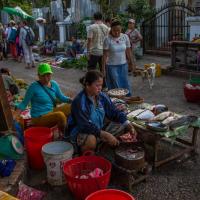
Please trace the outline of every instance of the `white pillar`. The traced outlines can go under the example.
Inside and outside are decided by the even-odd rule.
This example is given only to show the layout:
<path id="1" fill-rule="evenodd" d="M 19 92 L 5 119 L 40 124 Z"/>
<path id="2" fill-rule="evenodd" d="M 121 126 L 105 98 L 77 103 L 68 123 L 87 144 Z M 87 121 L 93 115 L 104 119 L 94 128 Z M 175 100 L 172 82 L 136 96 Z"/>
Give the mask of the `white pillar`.
<path id="1" fill-rule="evenodd" d="M 43 23 L 38 23 L 39 31 L 39 40 L 40 42 L 44 42 L 45 38 L 45 34 L 44 25 Z"/>
<path id="2" fill-rule="evenodd" d="M 66 39 L 66 29 L 65 24 L 57 22 L 59 23 L 57 23 L 59 27 L 59 33 L 60 43 L 63 43 L 61 44 L 65 43 Z"/>

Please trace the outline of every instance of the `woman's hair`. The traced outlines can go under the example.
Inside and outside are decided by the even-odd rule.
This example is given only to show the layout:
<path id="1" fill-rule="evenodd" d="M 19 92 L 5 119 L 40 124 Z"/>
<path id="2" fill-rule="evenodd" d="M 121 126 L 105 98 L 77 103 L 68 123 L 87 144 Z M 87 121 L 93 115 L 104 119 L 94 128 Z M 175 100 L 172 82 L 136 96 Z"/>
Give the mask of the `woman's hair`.
<path id="1" fill-rule="evenodd" d="M 121 22 L 119 20 L 115 19 L 113 20 L 112 20 L 111 24 L 111 28 L 115 26 L 121 26 Z"/>
<path id="2" fill-rule="evenodd" d="M 12 26 L 16 26 L 14 25 L 16 24 L 14 20 L 11 20 L 9 24 Z"/>
<path id="3" fill-rule="evenodd" d="M 102 14 L 100 12 L 96 12 L 95 14 L 94 12 L 93 18 L 96 20 L 102 20 Z"/>
<path id="4" fill-rule="evenodd" d="M 1 68 L 0 71 L 1 74 L 5 74 L 10 75 L 10 70 L 7 68 Z"/>
<path id="5" fill-rule="evenodd" d="M 105 19 L 105 23 L 111 23 L 111 21 L 112 21 L 110 17 L 108 17 Z"/>
<path id="6" fill-rule="evenodd" d="M 80 83 L 85 87 L 86 85 L 90 85 L 96 81 L 100 79 L 98 78 L 103 78 L 103 76 L 101 72 L 94 70 L 90 70 L 92 71 L 88 71 L 85 75 L 85 76 L 80 79 Z"/>
<path id="7" fill-rule="evenodd" d="M 23 23 L 26 27 L 27 25 L 27 21 L 23 21 Z"/>

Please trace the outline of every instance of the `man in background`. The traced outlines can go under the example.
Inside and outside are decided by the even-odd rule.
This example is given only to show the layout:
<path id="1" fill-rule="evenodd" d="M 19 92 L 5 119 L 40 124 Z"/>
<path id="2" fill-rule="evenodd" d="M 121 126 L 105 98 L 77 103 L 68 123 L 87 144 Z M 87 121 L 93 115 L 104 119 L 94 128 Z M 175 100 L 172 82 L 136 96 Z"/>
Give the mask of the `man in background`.
<path id="1" fill-rule="evenodd" d="M 96 69 L 98 63 L 100 71 L 102 71 L 102 64 L 103 48 L 103 44 L 105 36 L 107 36 L 109 31 L 109 28 L 103 23 L 102 18 L 102 14 L 99 12 L 98 12 L 93 15 L 95 21 L 94 24 L 93 24 L 88 27 L 87 38 L 87 45 L 88 63 L 88 70 L 92 70 Z"/>

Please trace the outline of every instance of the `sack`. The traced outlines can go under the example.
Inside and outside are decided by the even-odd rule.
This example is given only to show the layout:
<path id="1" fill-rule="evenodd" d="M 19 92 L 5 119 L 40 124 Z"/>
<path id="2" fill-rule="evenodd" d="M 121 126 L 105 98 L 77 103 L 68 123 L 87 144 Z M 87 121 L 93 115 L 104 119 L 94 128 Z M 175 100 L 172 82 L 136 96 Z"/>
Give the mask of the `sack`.
<path id="1" fill-rule="evenodd" d="M 15 28 L 11 28 L 11 31 L 9 36 L 8 41 L 12 43 L 15 43 L 17 34 L 17 30 Z"/>
<path id="2" fill-rule="evenodd" d="M 23 29 L 25 29 L 27 33 L 26 34 L 25 41 L 27 45 L 28 46 L 32 46 L 34 43 L 34 37 L 29 27 L 28 29 L 25 28 Z"/>
<path id="3" fill-rule="evenodd" d="M 11 84 L 9 87 L 9 91 L 10 91 L 12 95 L 14 95 L 19 93 L 19 89 L 18 88 L 15 84 Z"/>

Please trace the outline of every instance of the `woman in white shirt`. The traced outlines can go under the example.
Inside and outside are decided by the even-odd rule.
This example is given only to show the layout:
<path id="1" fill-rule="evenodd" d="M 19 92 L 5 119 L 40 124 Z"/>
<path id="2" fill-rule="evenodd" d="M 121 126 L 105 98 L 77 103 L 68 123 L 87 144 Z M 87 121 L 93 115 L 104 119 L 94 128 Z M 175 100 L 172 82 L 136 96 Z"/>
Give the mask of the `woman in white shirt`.
<path id="1" fill-rule="evenodd" d="M 121 32 L 122 28 L 121 27 L 121 23 L 117 20 L 114 21 L 112 21 L 111 26 L 110 34 L 105 38 L 103 46 L 104 51 L 103 56 L 103 72 L 106 78 L 106 82 L 108 89 L 121 88 L 125 88 L 129 90 L 129 95 L 130 97 L 131 93 L 128 81 L 128 66 L 127 62 L 133 65 L 133 62 L 132 55 L 130 47 L 131 47 L 129 39 L 127 35 L 122 33 Z"/>

